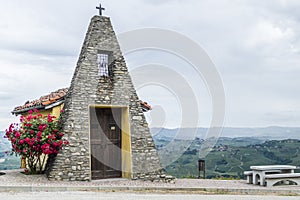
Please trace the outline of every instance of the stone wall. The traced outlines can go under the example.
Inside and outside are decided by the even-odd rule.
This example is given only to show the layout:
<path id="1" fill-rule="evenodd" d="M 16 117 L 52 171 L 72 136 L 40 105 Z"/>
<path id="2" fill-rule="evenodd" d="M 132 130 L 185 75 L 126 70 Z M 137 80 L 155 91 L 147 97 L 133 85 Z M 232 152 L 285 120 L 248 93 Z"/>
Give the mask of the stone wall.
<path id="1" fill-rule="evenodd" d="M 51 163 L 47 174 L 50 180 L 88 181 L 91 180 L 89 133 L 89 106 L 94 104 L 128 106 L 129 108 L 129 114 L 131 137 L 132 175 L 132 179 L 157 180 L 165 179 L 155 147 L 137 95 L 133 85 L 116 37 L 109 18 L 101 16 L 94 16 L 91 21 L 80 55 L 65 102 L 64 127 L 65 136 L 70 142 L 69 146 L 63 148 L 62 150 Z M 112 71 L 113 75 L 108 77 L 100 77 L 98 74 L 97 55 L 101 51 L 107 51 L 112 52 Z"/>

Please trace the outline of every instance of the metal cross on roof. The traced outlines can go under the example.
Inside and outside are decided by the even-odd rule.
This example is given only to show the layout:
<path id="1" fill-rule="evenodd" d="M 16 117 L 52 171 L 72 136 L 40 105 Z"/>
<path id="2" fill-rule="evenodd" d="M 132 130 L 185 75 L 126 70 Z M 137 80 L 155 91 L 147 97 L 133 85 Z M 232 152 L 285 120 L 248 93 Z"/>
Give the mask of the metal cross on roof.
<path id="1" fill-rule="evenodd" d="M 102 16 L 102 11 L 106 9 L 102 7 L 100 2 L 99 7 L 96 7 L 96 9 L 99 9 L 99 15 Z"/>

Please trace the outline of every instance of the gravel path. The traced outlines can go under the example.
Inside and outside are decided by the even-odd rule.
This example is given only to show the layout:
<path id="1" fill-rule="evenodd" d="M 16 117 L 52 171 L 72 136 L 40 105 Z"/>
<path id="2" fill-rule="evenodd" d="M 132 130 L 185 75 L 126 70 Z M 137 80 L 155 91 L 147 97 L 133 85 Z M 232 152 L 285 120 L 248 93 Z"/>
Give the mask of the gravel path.
<path id="1" fill-rule="evenodd" d="M 270 188 L 260 186 L 256 185 L 247 184 L 245 180 L 217 180 L 205 179 L 207 180 L 199 179 L 177 179 L 175 183 L 168 183 L 145 181 L 136 180 L 120 179 L 110 179 L 98 180 L 89 182 L 73 181 L 75 182 L 59 181 L 49 181 L 45 175 L 25 175 L 21 173 L 21 170 L 13 170 L 9 171 L 0 171 L 7 174 L 0 176 L 0 186 L 24 186 L 39 187 L 37 186 L 54 187 L 90 187 L 94 186 L 99 187 L 127 187 L 134 188 L 132 187 L 157 188 L 168 188 L 172 189 L 181 188 L 191 188 L 224 189 L 233 189 L 237 190 L 240 189 L 244 190 L 271 191 L 285 190 L 294 191 L 300 194 L 300 186 L 278 186 Z"/>

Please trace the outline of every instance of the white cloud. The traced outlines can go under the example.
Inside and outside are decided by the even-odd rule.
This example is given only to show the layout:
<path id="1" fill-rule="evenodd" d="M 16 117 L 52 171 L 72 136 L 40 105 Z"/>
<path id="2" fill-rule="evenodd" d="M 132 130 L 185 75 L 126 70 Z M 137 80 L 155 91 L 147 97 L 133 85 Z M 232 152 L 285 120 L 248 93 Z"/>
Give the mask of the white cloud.
<path id="1" fill-rule="evenodd" d="M 261 21 L 250 31 L 249 36 L 249 38 L 247 42 L 248 44 L 251 48 L 256 47 L 267 45 L 277 46 L 279 44 L 277 43 L 288 42 L 291 40 L 295 37 L 295 35 L 294 31 L 290 28 L 286 28 L 284 29 L 269 21 Z"/>

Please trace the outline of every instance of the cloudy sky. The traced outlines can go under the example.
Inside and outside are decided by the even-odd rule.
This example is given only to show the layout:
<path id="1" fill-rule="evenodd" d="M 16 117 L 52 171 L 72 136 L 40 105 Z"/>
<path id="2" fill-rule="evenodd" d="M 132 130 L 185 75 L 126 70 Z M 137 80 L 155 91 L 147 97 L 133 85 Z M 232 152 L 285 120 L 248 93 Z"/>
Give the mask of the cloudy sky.
<path id="1" fill-rule="evenodd" d="M 188 0 L 184 1 L 174 0 L 130 0 L 126 1 L 108 0 L 100 1 L 106 9 L 104 15 L 110 17 L 117 35 L 132 30 L 150 27 L 170 30 L 184 35 L 200 45 L 206 52 L 215 65 L 222 79 L 226 98 L 226 113 L 224 125 L 232 127 L 283 126 L 300 126 L 300 11 L 300 1 L 296 0 Z M 83 1 L 75 0 L 54 0 L 50 1 L 28 0 L 24 1 L 10 0 L 1 2 L 0 13 L 0 120 L 0 130 L 4 130 L 11 122 L 16 120 L 10 113 L 14 107 L 22 104 L 26 101 L 38 98 L 43 95 L 60 88 L 69 86 L 83 40 L 91 17 L 97 13 L 95 7 L 100 2 L 96 0 Z M 150 85 L 138 89 L 138 94 L 155 108 L 152 115 L 147 117 L 152 126 L 161 125 L 168 127 L 177 127 L 181 125 L 181 115 L 180 99 L 176 98 L 176 94 L 156 85 Z M 209 126 L 212 112 L 210 94 L 204 83 L 199 83 L 182 70 L 178 70 L 193 88 L 199 112 L 199 126 Z M 134 70 L 136 66 L 151 63 L 161 64 L 176 69 L 180 69 L 179 65 L 186 65 L 173 56 L 157 52 L 146 51 L 125 55 L 129 69 Z M 163 123 L 156 119 L 163 116 Z"/>

